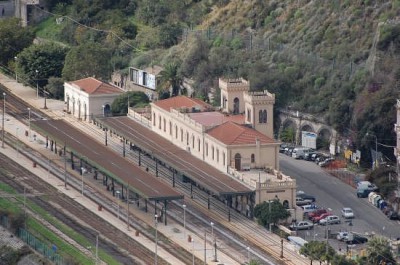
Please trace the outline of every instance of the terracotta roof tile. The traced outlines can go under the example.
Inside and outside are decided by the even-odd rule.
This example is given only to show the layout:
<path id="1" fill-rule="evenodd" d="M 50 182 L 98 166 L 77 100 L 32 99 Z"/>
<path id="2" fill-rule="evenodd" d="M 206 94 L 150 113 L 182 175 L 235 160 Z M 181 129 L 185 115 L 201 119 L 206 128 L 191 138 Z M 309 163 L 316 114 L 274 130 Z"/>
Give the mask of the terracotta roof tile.
<path id="1" fill-rule="evenodd" d="M 155 105 L 168 111 L 170 111 L 171 108 L 175 109 L 182 108 L 187 108 L 191 110 L 191 109 L 195 107 L 199 107 L 201 112 L 202 111 L 213 108 L 212 106 L 199 99 L 195 98 L 190 98 L 186 96 L 175 96 L 177 97 L 173 97 L 155 102 L 154 105 Z"/>
<path id="2" fill-rule="evenodd" d="M 190 118 L 199 123 L 205 126 L 216 126 L 228 121 L 233 121 L 240 124 L 244 124 L 244 115 L 226 115 L 220 112 L 214 111 L 212 112 L 205 112 L 193 113 L 189 113 Z"/>
<path id="3" fill-rule="evenodd" d="M 208 131 L 208 135 L 227 145 L 242 145 L 255 144 L 257 138 L 259 139 L 261 144 L 271 144 L 277 142 L 273 139 L 272 139 L 252 128 L 247 127 L 236 123 L 231 121 L 228 121 L 223 124 L 216 127 Z"/>
<path id="4" fill-rule="evenodd" d="M 95 94 L 114 94 L 123 93 L 123 91 L 119 88 L 115 86 L 98 80 L 92 77 L 91 77 L 86 78 L 75 81 L 69 83 L 79 88 L 87 93 L 92 95 Z"/>

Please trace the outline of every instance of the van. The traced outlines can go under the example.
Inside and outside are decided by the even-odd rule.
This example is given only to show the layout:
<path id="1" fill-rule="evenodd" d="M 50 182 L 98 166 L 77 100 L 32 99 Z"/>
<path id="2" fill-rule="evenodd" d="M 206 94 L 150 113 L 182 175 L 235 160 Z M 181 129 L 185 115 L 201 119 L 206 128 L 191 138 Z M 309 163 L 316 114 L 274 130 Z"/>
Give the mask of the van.
<path id="1" fill-rule="evenodd" d="M 367 198 L 370 193 L 378 190 L 378 187 L 370 182 L 368 181 L 362 181 L 357 184 L 357 197 L 362 198 Z"/>
<path id="2" fill-rule="evenodd" d="M 292 153 L 292 157 L 296 159 L 304 159 L 306 154 L 309 149 L 310 148 L 301 147 L 297 147 L 293 149 Z"/>

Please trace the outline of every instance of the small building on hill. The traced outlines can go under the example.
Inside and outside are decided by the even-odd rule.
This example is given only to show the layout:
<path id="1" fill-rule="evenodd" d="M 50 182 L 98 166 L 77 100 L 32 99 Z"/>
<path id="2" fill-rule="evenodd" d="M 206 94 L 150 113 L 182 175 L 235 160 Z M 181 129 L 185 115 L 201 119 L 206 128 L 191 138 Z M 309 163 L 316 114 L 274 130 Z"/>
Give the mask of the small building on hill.
<path id="1" fill-rule="evenodd" d="M 71 114 L 80 120 L 89 121 L 95 116 L 108 116 L 111 112 L 111 104 L 115 98 L 116 98 L 124 92 L 119 88 L 115 86 L 98 80 L 92 77 L 90 77 L 74 81 L 64 83 L 65 111 Z"/>

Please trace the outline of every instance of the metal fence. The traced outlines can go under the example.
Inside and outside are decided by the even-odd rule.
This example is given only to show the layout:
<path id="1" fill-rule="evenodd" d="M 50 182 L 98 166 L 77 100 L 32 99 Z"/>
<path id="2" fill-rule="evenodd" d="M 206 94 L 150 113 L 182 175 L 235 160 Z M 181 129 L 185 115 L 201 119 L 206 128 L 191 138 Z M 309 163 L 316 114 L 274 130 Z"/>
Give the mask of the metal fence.
<path id="1" fill-rule="evenodd" d="M 50 247 L 38 239 L 26 230 L 22 228 L 19 228 L 18 233 L 18 237 L 22 240 L 32 248 L 54 263 L 54 264 L 59 265 L 63 265 L 65 264 L 63 258 L 63 257 L 56 253 L 58 249 L 54 245 Z"/>

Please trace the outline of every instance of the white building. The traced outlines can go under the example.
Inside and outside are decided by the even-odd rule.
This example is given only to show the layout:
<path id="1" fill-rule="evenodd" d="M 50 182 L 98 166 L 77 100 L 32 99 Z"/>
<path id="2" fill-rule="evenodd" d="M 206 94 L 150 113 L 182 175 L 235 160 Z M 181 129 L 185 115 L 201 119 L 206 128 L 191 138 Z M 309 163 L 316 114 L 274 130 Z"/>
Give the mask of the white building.
<path id="1" fill-rule="evenodd" d="M 215 108 L 199 99 L 179 96 L 151 103 L 151 129 L 158 134 L 198 158 L 247 185 L 256 191 L 256 203 L 279 198 L 287 208 L 294 209 L 296 197 L 296 181 L 289 177 L 279 172 L 279 143 L 273 139 L 273 106 L 275 102 L 275 95 L 267 91 L 259 92 L 249 92 L 250 86 L 249 82 L 243 79 L 220 79 L 219 84 L 221 91 L 221 108 Z M 295 217 L 295 212 L 291 215 Z"/>
<path id="2" fill-rule="evenodd" d="M 66 107 L 65 111 L 71 114 L 81 120 L 88 121 L 92 120 L 92 117 L 99 116 L 107 116 L 111 111 L 111 104 L 115 98 L 116 98 L 124 92 L 119 88 L 110 84 L 102 82 L 94 78 L 90 77 L 75 81 L 64 83 L 64 95 Z"/>

